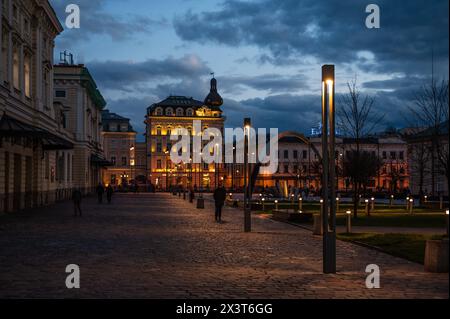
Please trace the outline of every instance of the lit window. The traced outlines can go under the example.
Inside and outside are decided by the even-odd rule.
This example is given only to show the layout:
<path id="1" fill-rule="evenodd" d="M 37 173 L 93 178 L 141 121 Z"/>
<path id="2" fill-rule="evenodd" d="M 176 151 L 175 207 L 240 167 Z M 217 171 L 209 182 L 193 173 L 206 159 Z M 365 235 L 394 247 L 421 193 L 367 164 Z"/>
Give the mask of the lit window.
<path id="1" fill-rule="evenodd" d="M 31 75 L 30 58 L 27 54 L 27 56 L 25 56 L 24 65 L 24 72 L 25 90 L 25 94 L 27 97 L 31 97 Z"/>
<path id="2" fill-rule="evenodd" d="M 17 48 L 14 48 L 13 53 L 13 84 L 16 89 L 20 89 L 20 75 L 19 56 L 19 52 Z"/>

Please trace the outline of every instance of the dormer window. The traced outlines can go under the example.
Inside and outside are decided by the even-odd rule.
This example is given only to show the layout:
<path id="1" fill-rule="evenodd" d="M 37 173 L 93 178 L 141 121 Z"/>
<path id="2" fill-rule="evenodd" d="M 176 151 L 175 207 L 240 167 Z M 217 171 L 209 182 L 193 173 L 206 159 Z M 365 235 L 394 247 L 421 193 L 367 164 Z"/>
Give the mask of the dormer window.
<path id="1" fill-rule="evenodd" d="M 172 116 L 173 114 L 173 109 L 171 108 L 167 108 L 166 111 L 166 115 L 168 116 Z"/>
<path id="2" fill-rule="evenodd" d="M 182 108 L 178 108 L 176 111 L 176 115 L 179 116 L 183 116 L 183 109 Z"/>
<path id="3" fill-rule="evenodd" d="M 186 114 L 188 117 L 192 117 L 194 113 L 193 109 L 189 108 L 188 110 L 187 108 Z"/>
<path id="4" fill-rule="evenodd" d="M 161 116 L 163 115 L 163 111 L 162 108 L 158 107 L 155 111 L 155 115 L 157 116 Z"/>

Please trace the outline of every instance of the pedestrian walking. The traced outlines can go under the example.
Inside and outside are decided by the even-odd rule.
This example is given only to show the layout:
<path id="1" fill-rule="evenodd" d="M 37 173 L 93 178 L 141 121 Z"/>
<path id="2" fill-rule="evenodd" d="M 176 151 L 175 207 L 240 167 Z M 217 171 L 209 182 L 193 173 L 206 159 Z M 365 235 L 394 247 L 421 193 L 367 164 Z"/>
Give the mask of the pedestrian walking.
<path id="1" fill-rule="evenodd" d="M 224 205 L 226 197 L 226 190 L 221 182 L 219 185 L 217 189 L 215 190 L 213 195 L 215 203 L 215 218 L 216 222 L 220 223 L 222 221 L 221 219 L 222 209 Z"/>
<path id="2" fill-rule="evenodd" d="M 80 217 L 82 216 L 81 203 L 82 195 L 80 190 L 78 189 L 80 188 L 75 188 L 73 191 L 72 197 L 74 205 L 74 215 L 75 217 L 80 216 Z"/>
<path id="3" fill-rule="evenodd" d="M 100 204 L 102 203 L 104 191 L 105 191 L 103 186 L 100 182 L 99 185 L 97 187 L 96 192 L 97 190 L 98 199 L 98 203 Z"/>
<path id="4" fill-rule="evenodd" d="M 112 200 L 113 190 L 112 186 L 110 185 L 108 185 L 106 189 L 106 193 L 107 199 L 108 204 L 110 204 Z"/>

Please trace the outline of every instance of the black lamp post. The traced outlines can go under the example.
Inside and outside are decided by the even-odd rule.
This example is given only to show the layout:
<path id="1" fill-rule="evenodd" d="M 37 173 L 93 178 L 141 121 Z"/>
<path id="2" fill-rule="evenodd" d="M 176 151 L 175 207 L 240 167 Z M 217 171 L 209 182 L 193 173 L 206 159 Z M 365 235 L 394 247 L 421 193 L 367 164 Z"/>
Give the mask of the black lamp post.
<path id="1" fill-rule="evenodd" d="M 248 164 L 249 137 L 250 133 L 251 123 L 251 118 L 245 118 L 244 121 L 244 232 L 251 232 L 251 213 L 250 190 L 251 186 L 250 174 Z"/>
<path id="2" fill-rule="evenodd" d="M 322 218 L 323 228 L 323 273 L 336 273 L 336 181 L 335 183 L 336 176 L 335 167 L 336 169 L 335 156 L 335 101 L 334 97 L 335 93 L 335 76 L 334 65 L 324 65 L 322 68 L 322 145 L 323 167 L 322 182 L 323 214 Z"/>

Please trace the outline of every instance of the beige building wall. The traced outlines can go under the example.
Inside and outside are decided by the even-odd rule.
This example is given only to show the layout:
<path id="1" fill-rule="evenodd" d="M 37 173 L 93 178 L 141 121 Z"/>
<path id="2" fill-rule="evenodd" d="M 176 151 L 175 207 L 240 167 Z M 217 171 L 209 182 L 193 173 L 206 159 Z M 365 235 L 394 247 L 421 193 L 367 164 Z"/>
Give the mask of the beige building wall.
<path id="1" fill-rule="evenodd" d="M 21 123 L 22 129 L 16 128 L 14 135 L 10 133 L 2 133 L 0 140 L 0 212 L 10 212 L 52 203 L 56 200 L 70 197 L 72 184 L 70 178 L 65 173 L 70 170 L 72 153 L 71 149 L 63 149 L 56 143 L 45 140 L 39 135 L 27 130 L 38 128 L 47 135 L 54 134 L 70 143 L 72 138 L 62 124 L 59 106 L 53 104 L 53 57 L 54 39 L 63 30 L 48 1 L 24 0 L 2 0 L 0 7 L 0 15 L 2 19 L 0 26 L 0 120 L 4 123 Z"/>
<path id="2" fill-rule="evenodd" d="M 72 134 L 75 146 L 74 148 L 73 167 L 73 180 L 74 186 L 80 188 L 85 195 L 94 192 L 95 187 L 102 181 L 101 173 L 105 161 L 104 157 L 101 133 L 102 129 L 101 116 L 101 111 L 106 104 L 87 68 L 83 65 L 72 65 L 63 63 L 54 66 L 54 82 L 55 100 L 65 112 L 67 125 L 67 130 Z"/>

